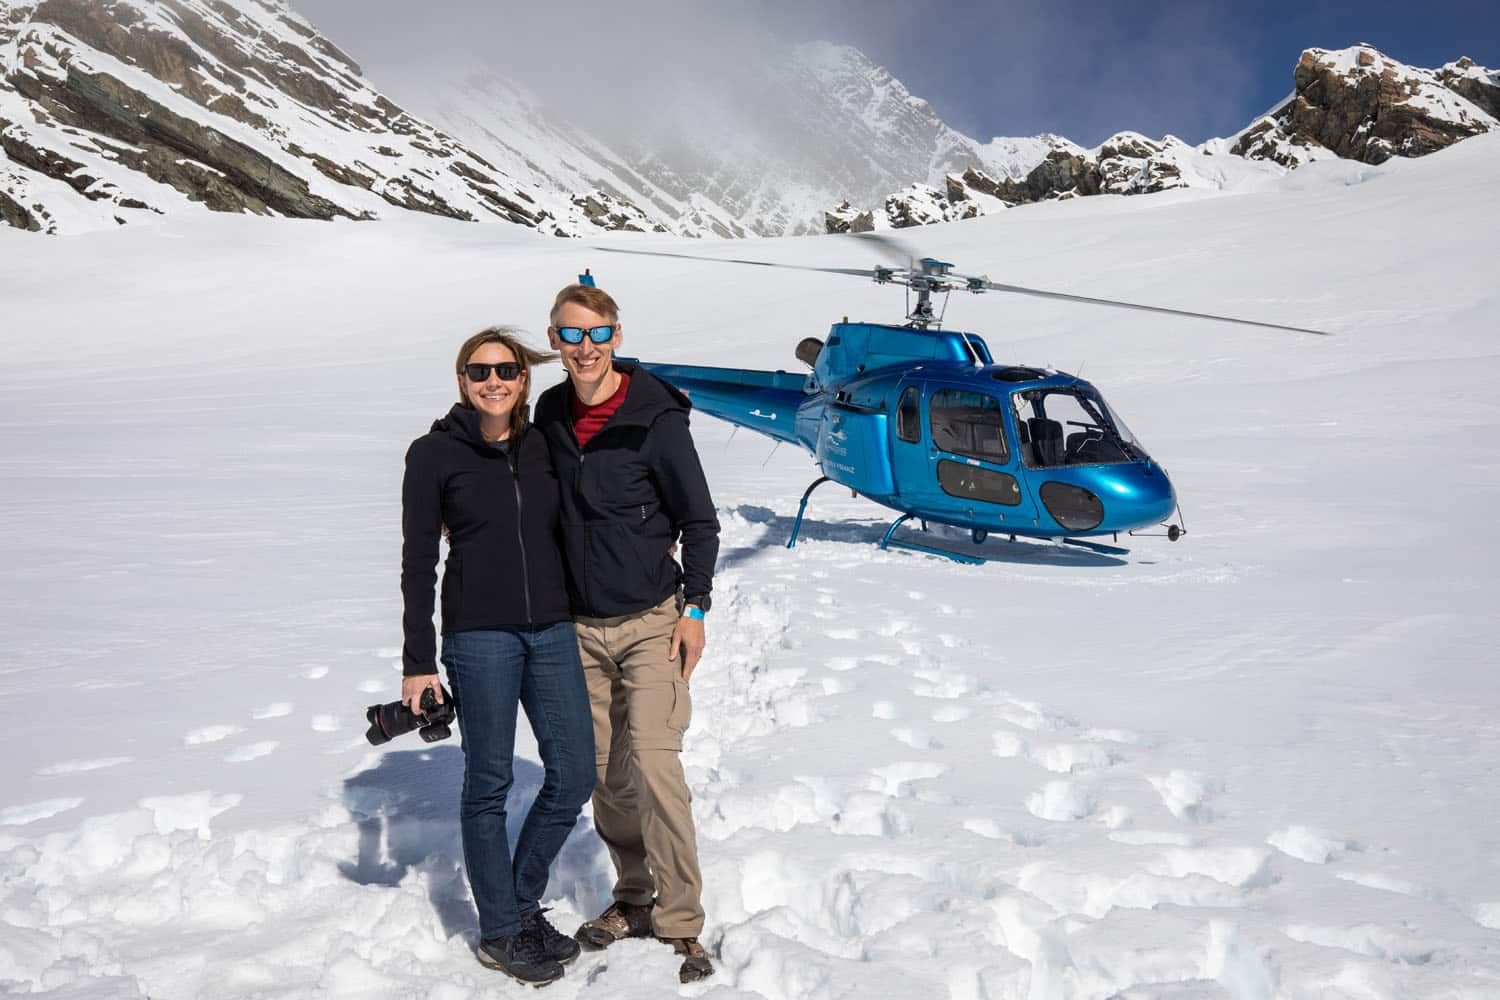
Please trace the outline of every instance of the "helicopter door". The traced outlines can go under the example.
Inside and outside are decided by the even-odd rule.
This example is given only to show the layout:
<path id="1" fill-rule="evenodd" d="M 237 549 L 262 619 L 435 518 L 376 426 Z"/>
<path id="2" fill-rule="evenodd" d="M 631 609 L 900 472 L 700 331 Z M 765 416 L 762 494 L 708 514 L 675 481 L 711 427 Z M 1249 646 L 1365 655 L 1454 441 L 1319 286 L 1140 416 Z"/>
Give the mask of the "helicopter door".
<path id="1" fill-rule="evenodd" d="M 984 392 L 959 388 L 932 388 L 926 399 L 930 440 L 927 450 L 929 487 L 934 493 L 933 503 L 958 522 L 1000 531 L 1033 527 L 1037 515 L 1034 502 L 1024 484 L 1019 458 L 1010 444 L 1005 421 L 1005 408 L 1000 398 Z"/>
<path id="2" fill-rule="evenodd" d="M 922 418 L 924 403 L 924 385 L 920 382 L 906 382 L 901 387 L 890 432 L 892 465 L 897 493 L 908 504 L 917 504 L 932 491 L 929 485 L 931 474 L 928 447 L 924 432 L 925 422 Z"/>

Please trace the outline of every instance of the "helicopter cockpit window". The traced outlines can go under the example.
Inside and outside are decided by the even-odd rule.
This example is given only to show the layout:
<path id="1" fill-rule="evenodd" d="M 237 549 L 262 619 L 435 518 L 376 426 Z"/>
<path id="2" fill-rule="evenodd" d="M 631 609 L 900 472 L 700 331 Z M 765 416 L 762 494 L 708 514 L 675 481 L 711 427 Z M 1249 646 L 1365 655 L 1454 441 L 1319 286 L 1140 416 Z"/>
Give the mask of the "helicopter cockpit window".
<path id="1" fill-rule="evenodd" d="M 933 394 L 930 406 L 930 422 L 933 445 L 940 450 L 1002 464 L 1009 460 L 1001 405 L 998 399 L 984 393 L 962 390 L 946 389 Z"/>
<path id="2" fill-rule="evenodd" d="M 1097 393 L 1076 388 L 1054 390 L 1032 390 L 1012 395 L 1023 461 L 1029 468 L 1120 463 L 1141 460 L 1147 457 L 1146 452 Z"/>
<path id="3" fill-rule="evenodd" d="M 915 386 L 909 386 L 902 392 L 897 411 L 897 434 L 899 439 L 906 442 L 918 442 L 920 438 L 919 407 L 919 389 Z"/>

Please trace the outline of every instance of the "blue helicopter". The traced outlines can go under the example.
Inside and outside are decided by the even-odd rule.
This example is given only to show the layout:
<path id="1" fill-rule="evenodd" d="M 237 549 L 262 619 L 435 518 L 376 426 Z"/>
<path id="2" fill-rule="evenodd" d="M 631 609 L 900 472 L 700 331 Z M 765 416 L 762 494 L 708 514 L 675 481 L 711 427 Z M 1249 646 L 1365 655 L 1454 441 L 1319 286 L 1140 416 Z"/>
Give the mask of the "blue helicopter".
<path id="1" fill-rule="evenodd" d="M 806 338 L 796 346 L 795 356 L 812 370 L 808 374 L 636 361 L 685 393 L 702 412 L 811 452 L 822 473 L 803 493 L 787 548 L 795 546 L 812 491 L 830 481 L 900 513 L 879 542 L 978 565 L 980 558 L 896 537 L 896 529 L 914 517 L 925 532 L 934 523 L 966 530 L 977 546 L 992 533 L 1072 544 L 1105 554 L 1125 554 L 1129 550 L 1088 540 L 1102 536 L 1137 535 L 1182 514 L 1170 478 L 1091 383 L 1069 373 L 1044 368 L 995 363 L 981 335 L 943 329 L 932 296 L 956 291 L 996 291 L 1320 335 L 1322 331 L 990 282 L 987 277 L 957 274 L 951 264 L 927 256 L 904 267 L 832 268 L 600 247 L 611 252 L 835 273 L 906 287 L 909 310 L 903 325 L 843 321 L 833 324 L 826 339 Z M 1175 543 L 1186 531 L 1181 523 L 1168 524 L 1163 535 Z M 900 247 L 888 238 L 865 236 L 864 240 Z"/>

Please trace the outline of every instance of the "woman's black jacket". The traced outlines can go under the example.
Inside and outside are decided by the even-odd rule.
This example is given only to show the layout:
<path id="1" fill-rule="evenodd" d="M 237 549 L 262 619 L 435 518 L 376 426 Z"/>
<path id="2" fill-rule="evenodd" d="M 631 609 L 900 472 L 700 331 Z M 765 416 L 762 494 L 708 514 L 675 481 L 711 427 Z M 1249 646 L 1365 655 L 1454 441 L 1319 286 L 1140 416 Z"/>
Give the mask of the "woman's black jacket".
<path id="1" fill-rule="evenodd" d="M 402 493 L 403 674 L 436 674 L 436 641 L 432 619 L 439 542 L 444 525 L 448 528 L 450 548 L 443 578 L 441 602 L 442 632 L 552 624 L 570 619 L 568 588 L 558 543 L 558 484 L 543 436 L 528 425 L 501 446 L 485 442 L 479 430 L 479 413 L 457 403 L 446 417 L 435 421 L 430 432 L 412 443 L 407 453 Z"/>

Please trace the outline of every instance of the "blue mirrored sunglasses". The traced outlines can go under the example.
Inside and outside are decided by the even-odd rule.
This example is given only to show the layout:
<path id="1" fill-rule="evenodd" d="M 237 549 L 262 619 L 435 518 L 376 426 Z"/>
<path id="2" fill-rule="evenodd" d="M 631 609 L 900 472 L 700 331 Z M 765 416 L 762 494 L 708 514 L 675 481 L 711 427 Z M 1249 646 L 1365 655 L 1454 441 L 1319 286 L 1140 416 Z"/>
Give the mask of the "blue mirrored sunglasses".
<path id="1" fill-rule="evenodd" d="M 612 339 L 618 324 L 611 324 L 587 328 L 567 326 L 553 328 L 559 338 L 565 343 L 575 345 L 582 343 L 586 335 L 594 344 L 606 344 Z"/>

